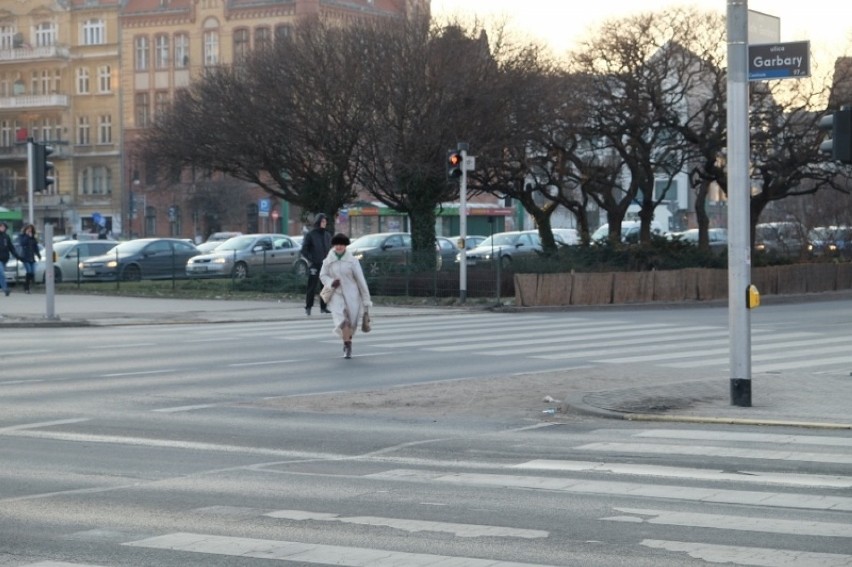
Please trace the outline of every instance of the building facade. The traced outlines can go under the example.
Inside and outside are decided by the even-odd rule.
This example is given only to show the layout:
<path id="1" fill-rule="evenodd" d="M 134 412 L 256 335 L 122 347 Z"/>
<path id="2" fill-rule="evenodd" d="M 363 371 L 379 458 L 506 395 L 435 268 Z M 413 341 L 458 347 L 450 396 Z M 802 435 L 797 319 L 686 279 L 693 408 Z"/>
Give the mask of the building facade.
<path id="1" fill-rule="evenodd" d="M 300 211 L 275 201 L 267 211 L 260 201 L 269 197 L 256 188 L 206 172 L 185 172 L 178 183 L 165 186 L 156 179 L 154 169 L 141 162 L 137 144 L 142 131 L 196 78 L 213 66 L 231 64 L 251 51 L 287 33 L 300 17 L 317 17 L 345 23 L 367 17 L 402 17 L 429 9 L 429 0 L 4 0 L 0 2 L 0 205 L 26 221 L 30 207 L 39 232 L 48 223 L 53 224 L 55 233 L 68 235 L 105 229 L 117 237 L 168 235 L 198 238 L 216 230 L 278 230 L 298 233 Z M 29 198 L 27 187 L 27 139 L 52 145 L 55 184 Z"/>

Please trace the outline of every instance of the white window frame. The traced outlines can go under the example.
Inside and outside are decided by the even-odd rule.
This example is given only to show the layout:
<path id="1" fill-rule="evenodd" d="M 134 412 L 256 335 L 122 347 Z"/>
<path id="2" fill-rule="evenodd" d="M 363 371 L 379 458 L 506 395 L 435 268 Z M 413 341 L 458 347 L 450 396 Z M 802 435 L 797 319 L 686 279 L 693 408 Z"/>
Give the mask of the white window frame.
<path id="1" fill-rule="evenodd" d="M 103 65 L 98 67 L 98 93 L 112 93 L 111 84 L 111 65 Z"/>
<path id="2" fill-rule="evenodd" d="M 135 71 L 144 71 L 148 70 L 150 53 L 148 37 L 146 36 L 136 36 L 134 43 L 134 51 Z"/>
<path id="3" fill-rule="evenodd" d="M 90 130 L 91 130 L 88 116 L 79 116 L 77 122 L 77 145 L 86 146 L 91 144 Z"/>
<path id="4" fill-rule="evenodd" d="M 2 25 L 0 28 L 0 49 L 14 49 L 14 38 L 16 33 L 16 29 L 14 25 Z"/>
<path id="5" fill-rule="evenodd" d="M 167 69 L 170 65 L 170 53 L 169 36 L 165 34 L 156 35 L 154 41 L 155 61 L 154 59 L 155 68 L 160 69 Z"/>
<path id="6" fill-rule="evenodd" d="M 53 22 L 46 21 L 36 24 L 33 35 L 35 39 L 36 47 L 50 47 L 56 44 L 58 32 L 57 25 Z"/>
<path id="7" fill-rule="evenodd" d="M 90 94 L 90 75 L 88 67 L 78 67 L 76 73 L 76 78 L 77 94 Z"/>
<path id="8" fill-rule="evenodd" d="M 219 29 L 205 31 L 203 36 L 204 58 L 204 66 L 214 66 L 219 64 Z"/>
<path id="9" fill-rule="evenodd" d="M 100 115 L 98 119 L 99 120 L 98 129 L 98 144 L 112 144 L 112 128 L 111 115 L 107 114 L 105 115 Z"/>
<path id="10" fill-rule="evenodd" d="M 101 19 L 93 19 L 95 18 L 83 22 L 81 32 L 81 45 L 102 45 L 106 43 L 106 22 Z"/>
<path id="11" fill-rule="evenodd" d="M 179 33 L 174 35 L 174 53 L 175 59 L 174 65 L 176 69 L 182 69 L 188 67 L 189 61 L 189 35 L 184 33 Z"/>

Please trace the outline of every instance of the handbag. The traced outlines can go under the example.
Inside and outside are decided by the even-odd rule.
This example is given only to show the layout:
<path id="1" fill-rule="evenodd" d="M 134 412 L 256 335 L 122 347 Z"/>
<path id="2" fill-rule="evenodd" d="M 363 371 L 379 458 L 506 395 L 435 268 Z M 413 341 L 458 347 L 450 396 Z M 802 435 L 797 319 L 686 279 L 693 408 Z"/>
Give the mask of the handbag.
<path id="1" fill-rule="evenodd" d="M 321 290 L 319 295 L 323 302 L 327 304 L 329 303 L 334 293 L 335 288 L 328 286 L 324 286 Z"/>
<path id="2" fill-rule="evenodd" d="M 366 333 L 370 332 L 371 328 L 371 319 L 369 311 L 365 310 L 363 314 L 361 327 L 363 332 Z"/>

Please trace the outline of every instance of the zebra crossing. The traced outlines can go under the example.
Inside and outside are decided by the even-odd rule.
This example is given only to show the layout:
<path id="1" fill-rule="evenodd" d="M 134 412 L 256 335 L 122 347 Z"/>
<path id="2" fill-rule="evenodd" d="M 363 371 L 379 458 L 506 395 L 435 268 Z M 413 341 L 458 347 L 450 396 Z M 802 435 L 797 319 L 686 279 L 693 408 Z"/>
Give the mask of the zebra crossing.
<path id="1" fill-rule="evenodd" d="M 549 361 L 583 361 L 597 365 L 606 365 L 646 363 L 672 369 L 706 368 L 724 370 L 729 362 L 729 330 L 727 326 L 694 324 L 652 323 L 573 316 L 564 317 L 510 314 L 466 314 L 461 316 L 429 316 L 406 319 L 398 318 L 379 319 L 369 338 L 359 338 L 359 343 L 372 349 L 400 350 L 411 349 L 437 353 L 455 353 L 493 357 L 519 357 Z M 848 368 L 852 360 L 848 337 L 815 332 L 784 331 L 756 328 L 752 330 L 752 371 L 758 373 L 790 370 Z M 282 339 L 292 341 L 330 341 L 326 322 L 324 326 L 281 335 Z"/>
<path id="2" fill-rule="evenodd" d="M 526 514 L 519 517 L 536 525 L 508 524 L 513 519 L 483 509 L 481 524 L 410 517 L 355 515 L 302 508 L 256 509 L 215 507 L 222 517 L 252 518 L 275 522 L 281 535 L 300 534 L 299 527 L 320 535 L 309 539 L 252 534 L 247 522 L 236 534 L 184 531 L 144 534 L 115 541 L 104 553 L 113 558 L 124 549 L 146 550 L 154 558 L 197 556 L 194 564 L 221 563 L 224 557 L 240 558 L 242 566 L 253 559 L 305 565 L 343 565 L 351 567 L 555 567 L 563 565 L 598 565 L 582 544 L 626 545 L 634 565 L 683 566 L 713 564 L 771 567 L 852 567 L 852 476 L 800 472 L 798 464 L 820 462 L 848 468 L 852 439 L 837 435 L 760 433 L 686 428 L 682 429 L 615 429 L 595 431 L 593 437 L 611 439 L 604 442 L 566 436 L 567 449 L 559 458 L 485 462 L 433 461 L 393 454 L 360 456 L 376 470 L 359 475 L 364 485 L 418 494 L 449 486 L 496 491 L 511 501 L 526 494 L 545 492 L 555 504 L 567 507 L 579 497 L 597 498 L 602 509 L 582 521 L 604 537 L 616 528 L 620 541 L 574 542 L 571 548 L 565 548 L 566 528 Z M 406 534 L 406 538 L 439 537 L 446 543 L 437 552 L 407 551 L 381 545 L 388 533 Z M 660 466 L 653 454 L 687 454 L 697 459 L 731 458 L 724 470 L 699 466 Z M 75 562 L 66 560 L 23 563 L 17 567 L 115 567 L 112 563 Z M 528 551 L 529 559 L 509 560 L 483 552 L 487 548 L 536 550 L 539 546 L 547 551 L 541 555 Z M 348 545 L 338 540 L 342 529 L 356 529 L 370 545 Z M 491 542 L 483 547 L 461 547 L 458 555 L 445 550 L 466 541 Z M 470 548 L 484 550 L 478 557 L 469 554 Z"/>

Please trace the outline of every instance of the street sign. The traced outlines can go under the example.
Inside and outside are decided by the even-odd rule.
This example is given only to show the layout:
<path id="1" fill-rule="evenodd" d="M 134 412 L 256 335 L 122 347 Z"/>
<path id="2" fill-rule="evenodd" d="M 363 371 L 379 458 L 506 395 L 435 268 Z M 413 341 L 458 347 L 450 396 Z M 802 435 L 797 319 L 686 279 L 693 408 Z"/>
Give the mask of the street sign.
<path id="1" fill-rule="evenodd" d="M 261 217 L 268 217 L 270 213 L 271 207 L 271 199 L 267 198 L 263 198 L 258 200 L 258 215 Z"/>
<path id="2" fill-rule="evenodd" d="M 798 42 L 752 45 L 748 45 L 748 77 L 749 81 L 756 80 L 798 78 L 810 76 L 810 41 L 805 41 Z"/>

